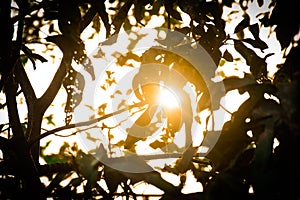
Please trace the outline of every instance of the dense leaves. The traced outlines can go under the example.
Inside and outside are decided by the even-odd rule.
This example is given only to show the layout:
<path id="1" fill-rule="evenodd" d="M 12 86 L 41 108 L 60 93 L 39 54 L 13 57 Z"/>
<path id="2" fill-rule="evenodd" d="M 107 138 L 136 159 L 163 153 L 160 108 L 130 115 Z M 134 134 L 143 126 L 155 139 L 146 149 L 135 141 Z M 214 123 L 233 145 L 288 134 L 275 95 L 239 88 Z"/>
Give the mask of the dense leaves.
<path id="1" fill-rule="evenodd" d="M 143 182 L 152 185 L 163 191 L 160 199 L 300 199 L 299 184 L 300 175 L 297 164 L 299 155 L 300 134 L 299 121 L 299 71 L 300 67 L 299 32 L 299 19 L 300 5 L 297 0 L 286 1 L 242 0 L 203 1 L 193 0 L 180 1 L 170 0 L 75 0 L 62 0 L 20 1 L 0 1 L 0 23 L 4 31 L 0 41 L 1 102 L 0 107 L 8 117 L 8 121 L 1 121 L 0 128 L 0 199 L 112 199 L 120 196 L 135 199 L 140 195 L 147 199 L 147 195 L 134 193 L 133 187 Z M 187 60 L 162 48 L 150 48 L 139 55 L 132 52 L 141 36 L 136 35 L 128 47 L 129 53 L 123 54 L 115 51 L 116 63 L 121 71 L 128 67 L 134 67 L 133 63 L 139 63 L 140 67 L 132 82 L 132 88 L 123 93 L 118 89 L 110 97 L 135 95 L 140 103 L 131 107 L 139 108 L 148 104 L 150 108 L 157 103 L 158 84 L 162 82 L 181 89 L 177 94 L 182 97 L 182 109 L 168 110 L 163 113 L 154 113 L 149 108 L 134 121 L 125 139 L 112 144 L 114 128 L 102 122 L 99 129 L 108 131 L 109 144 L 107 151 L 102 144 L 92 152 L 85 152 L 75 143 L 71 145 L 65 142 L 56 153 L 47 153 L 50 142 L 40 148 L 40 139 L 63 130 L 70 131 L 69 135 L 75 135 L 77 130 L 73 130 L 78 124 L 72 124 L 72 113 L 82 100 L 86 80 L 81 71 L 75 69 L 74 63 L 82 66 L 92 80 L 96 78 L 94 66 L 86 54 L 85 43 L 81 34 L 88 26 L 94 34 L 104 32 L 107 37 L 118 34 L 122 31 L 146 26 L 153 15 L 160 16 L 166 21 L 162 26 L 181 33 L 185 36 L 175 38 L 172 31 L 166 32 L 166 38 L 156 41 L 167 49 L 177 47 L 188 37 L 194 38 L 192 43 L 198 43 L 208 52 L 216 65 L 235 64 L 239 67 L 240 62 L 244 62 L 251 70 L 242 76 L 222 77 L 223 81 L 216 84 L 224 84 L 226 92 L 236 91 L 250 96 L 231 114 L 230 120 L 224 123 L 220 132 L 207 128 L 214 117 L 213 111 L 223 107 L 220 103 L 221 97 L 210 91 L 202 76 Z M 39 69 L 37 65 L 49 62 L 47 54 L 52 52 L 54 44 L 62 51 L 61 62 L 49 86 L 40 97 L 36 96 L 29 73 L 24 70 L 29 60 L 35 70 Z M 268 42 L 262 40 L 262 26 L 274 31 L 279 42 L 285 59 L 283 63 L 277 63 L 278 69 L 273 78 L 268 75 L 269 65 L 266 59 L 273 55 Z M 49 130 L 43 129 L 45 119 L 47 125 L 56 126 L 55 120 L 56 114 L 45 114 L 62 87 L 66 92 L 64 110 L 66 114 L 65 121 L 66 125 Z M 154 149 L 166 153 L 166 157 L 154 157 L 160 155 L 135 155 L 136 144 L 154 133 L 163 117 L 167 123 L 159 138 L 148 144 Z M 224 9 L 232 9 L 234 4 L 242 9 L 242 18 L 238 20 L 234 28 L 227 33 L 226 29 L 230 22 L 224 15 Z M 210 112 L 206 120 L 193 115 L 188 96 L 182 87 L 188 83 L 193 84 L 197 98 L 195 108 L 197 115 Z M 202 134 L 206 137 L 200 146 L 193 146 L 193 138 L 188 133 L 191 129 L 193 119 L 206 128 Z M 203 187 L 203 191 L 190 194 L 182 194 L 189 172 Z M 109 102 L 103 102 L 95 112 L 101 117 L 79 124 L 85 127 L 114 115 L 107 112 Z M 107 70 L 105 84 L 102 88 L 104 94 L 108 93 L 109 89 L 118 83 L 114 71 Z M 270 6 L 267 11 L 258 15 L 259 21 L 255 20 L 247 6 L 255 2 L 259 7 Z M 174 154 L 175 162 L 156 169 L 150 166 L 149 161 L 168 158 Z M 183 126 L 185 127 L 186 141 L 184 151 L 173 142 Z M 169 173 L 180 177 L 180 183 L 176 185 L 164 179 L 160 172 Z M 121 157 L 112 157 L 112 146 L 118 147 L 128 154 Z M 214 146 L 204 155 L 202 147 L 211 147 L 210 138 L 220 137 Z M 118 112 L 131 110 L 125 100 L 118 104 Z M 23 120 L 20 114 L 22 103 L 25 107 L 26 116 Z M 86 137 L 93 142 L 100 141 L 88 132 Z M 31 44 L 35 43 L 46 48 L 46 53 Z M 146 125 L 150 127 L 147 133 L 137 128 Z M 144 67 L 151 63 L 160 66 L 156 69 Z M 95 57 L 104 57 L 106 52 L 99 51 Z M 216 99 L 218 105 L 212 105 L 212 98 Z M 40 178 L 47 179 L 47 183 L 42 183 Z M 190 19 L 188 23 L 184 21 L 187 15 Z M 114 41 L 102 45 L 112 45 Z M 152 84 L 142 84 L 150 81 Z"/>

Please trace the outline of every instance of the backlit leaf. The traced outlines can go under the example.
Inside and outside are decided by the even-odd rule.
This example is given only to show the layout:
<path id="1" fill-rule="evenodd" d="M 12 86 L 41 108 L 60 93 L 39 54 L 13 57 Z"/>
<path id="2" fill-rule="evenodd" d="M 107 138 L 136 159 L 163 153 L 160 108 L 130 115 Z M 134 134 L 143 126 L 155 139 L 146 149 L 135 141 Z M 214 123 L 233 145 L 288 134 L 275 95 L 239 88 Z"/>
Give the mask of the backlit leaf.
<path id="1" fill-rule="evenodd" d="M 250 25 L 250 18 L 248 14 L 246 14 L 245 13 L 244 18 L 235 28 L 234 33 L 237 33 L 241 31 Z"/>
<path id="2" fill-rule="evenodd" d="M 259 27 L 258 23 L 254 23 L 256 24 L 253 24 L 249 26 L 249 30 L 252 34 L 255 39 L 259 38 Z"/>
<path id="3" fill-rule="evenodd" d="M 233 56 L 229 53 L 227 49 L 226 49 L 223 55 L 223 58 L 230 62 L 234 61 L 233 60 Z"/>
<path id="4" fill-rule="evenodd" d="M 94 3 L 97 10 L 97 12 L 101 19 L 105 27 L 106 31 L 106 37 L 108 38 L 110 34 L 110 30 L 111 26 L 110 26 L 108 14 L 106 10 L 105 3 L 105 1 L 103 0 L 95 0 Z"/>
<path id="5" fill-rule="evenodd" d="M 260 38 L 254 40 L 249 38 L 244 39 L 242 40 L 247 43 L 252 45 L 253 47 L 258 48 L 261 50 L 264 50 L 268 48 L 268 45 L 263 41 L 259 39 Z"/>
<path id="6" fill-rule="evenodd" d="M 127 17 L 129 10 L 131 7 L 134 1 L 135 0 L 127 0 L 124 5 L 123 5 L 115 16 L 112 22 L 112 25 L 113 23 L 115 29 L 115 33 L 114 34 L 120 33 L 119 32 L 123 23 Z"/>
<path id="7" fill-rule="evenodd" d="M 264 58 L 259 57 L 253 50 L 245 46 L 242 42 L 238 40 L 234 40 L 234 46 L 237 51 L 241 54 L 246 61 L 246 63 L 249 67 L 250 65 L 250 70 L 254 76 L 258 79 L 267 75 L 267 64 Z"/>

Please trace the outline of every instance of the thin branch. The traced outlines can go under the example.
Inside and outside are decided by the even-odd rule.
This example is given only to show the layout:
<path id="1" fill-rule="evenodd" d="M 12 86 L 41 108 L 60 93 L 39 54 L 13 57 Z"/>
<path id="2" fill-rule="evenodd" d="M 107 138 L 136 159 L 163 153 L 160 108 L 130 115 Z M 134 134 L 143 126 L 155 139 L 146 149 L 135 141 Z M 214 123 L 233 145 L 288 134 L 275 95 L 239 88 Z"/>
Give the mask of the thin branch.
<path id="1" fill-rule="evenodd" d="M 11 20 L 13 24 L 15 23 L 26 16 L 27 15 L 28 15 L 34 11 L 38 10 L 42 8 L 44 8 L 42 7 L 48 3 L 42 2 L 38 4 L 36 4 L 34 5 L 29 8 L 23 12 L 13 17 L 12 18 Z"/>
<path id="2" fill-rule="evenodd" d="M 25 98 L 28 104 L 29 107 L 31 105 L 29 104 L 34 104 L 37 99 L 35 92 L 30 82 L 26 72 L 20 61 L 20 59 L 19 58 L 16 64 L 16 70 L 15 74 L 21 87 Z"/>
<path id="3" fill-rule="evenodd" d="M 234 113 L 231 112 L 221 104 L 220 105 L 220 106 L 223 110 L 224 108 L 224 112 L 225 111 L 231 115 Z"/>
<path id="4" fill-rule="evenodd" d="M 68 135 L 62 135 L 54 133 L 55 136 L 60 137 L 69 137 L 73 135 L 76 135 L 77 133 L 85 131 L 99 126 L 96 125 L 94 126 L 83 129 L 78 130 Z"/>
<path id="5" fill-rule="evenodd" d="M 80 32 L 83 32 L 85 28 L 89 25 L 95 16 L 97 12 L 97 11 L 94 6 L 91 6 L 91 7 L 83 17 L 80 25 Z"/>
<path id="6" fill-rule="evenodd" d="M 40 135 L 35 138 L 30 142 L 30 146 L 37 142 L 43 138 L 53 134 L 57 132 L 69 129 L 78 127 L 87 126 L 94 124 L 103 120 L 109 118 L 113 116 L 132 109 L 137 107 L 141 107 L 145 105 L 145 102 L 140 102 L 135 104 L 134 104 L 127 107 L 123 109 L 108 114 L 98 118 L 82 122 L 76 123 L 71 124 L 59 127 L 46 132 Z"/>
<path id="7" fill-rule="evenodd" d="M 3 109 L 6 105 L 7 107 L 7 105 L 6 101 L 5 103 L 0 105 L 0 109 Z M 16 96 L 20 95 L 22 92 L 22 90 L 19 90 L 16 94 Z"/>
<path id="8" fill-rule="evenodd" d="M 67 66 L 69 66 L 71 64 L 72 60 L 72 56 L 66 55 L 64 55 L 60 64 L 60 65 L 47 89 L 44 93 L 37 101 L 37 103 L 41 113 L 42 113 L 49 107 L 53 100 L 56 96 L 60 88 L 61 88 L 62 82 L 66 75 L 67 71 Z"/>

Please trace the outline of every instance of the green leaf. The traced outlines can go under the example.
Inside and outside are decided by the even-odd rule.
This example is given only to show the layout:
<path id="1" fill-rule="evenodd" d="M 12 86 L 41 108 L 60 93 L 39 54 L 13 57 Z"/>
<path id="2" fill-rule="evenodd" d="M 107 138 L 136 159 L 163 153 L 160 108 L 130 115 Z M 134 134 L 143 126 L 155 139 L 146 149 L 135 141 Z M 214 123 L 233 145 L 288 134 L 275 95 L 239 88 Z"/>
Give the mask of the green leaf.
<path id="1" fill-rule="evenodd" d="M 62 163 L 64 163 L 68 161 L 69 159 L 64 157 L 58 156 L 60 155 L 52 154 L 50 155 L 44 155 L 43 158 L 47 164 Z"/>
<path id="2" fill-rule="evenodd" d="M 54 126 L 56 126 L 56 125 L 53 121 L 53 114 L 49 114 L 51 115 L 45 117 L 47 121 L 47 124 L 51 125 L 50 124 Z"/>
<path id="3" fill-rule="evenodd" d="M 28 57 L 24 55 L 20 55 L 20 58 L 22 66 L 25 66 L 28 61 Z"/>
<path id="4" fill-rule="evenodd" d="M 80 150 L 77 154 L 76 161 L 79 170 L 83 176 L 87 179 L 89 183 L 93 186 L 95 185 L 99 178 L 98 174 L 99 174 L 98 168 L 99 162 L 93 155 L 87 154 L 81 151 Z"/>

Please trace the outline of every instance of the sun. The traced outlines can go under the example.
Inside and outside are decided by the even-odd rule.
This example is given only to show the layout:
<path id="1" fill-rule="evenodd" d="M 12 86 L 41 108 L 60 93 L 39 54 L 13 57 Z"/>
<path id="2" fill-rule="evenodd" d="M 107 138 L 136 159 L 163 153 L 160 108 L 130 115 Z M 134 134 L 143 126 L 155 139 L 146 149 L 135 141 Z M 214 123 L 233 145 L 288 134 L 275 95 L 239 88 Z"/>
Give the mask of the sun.
<path id="1" fill-rule="evenodd" d="M 164 107 L 170 109 L 179 108 L 180 106 L 180 105 L 178 97 L 175 92 L 170 89 L 168 89 L 165 87 L 161 86 L 160 89 L 158 96 L 160 104 Z"/>

